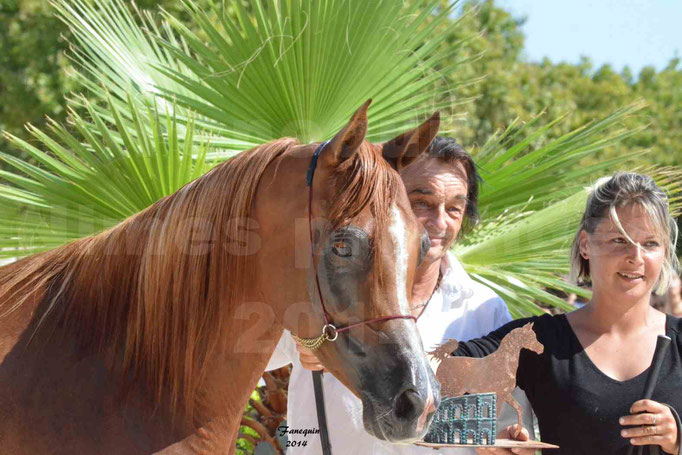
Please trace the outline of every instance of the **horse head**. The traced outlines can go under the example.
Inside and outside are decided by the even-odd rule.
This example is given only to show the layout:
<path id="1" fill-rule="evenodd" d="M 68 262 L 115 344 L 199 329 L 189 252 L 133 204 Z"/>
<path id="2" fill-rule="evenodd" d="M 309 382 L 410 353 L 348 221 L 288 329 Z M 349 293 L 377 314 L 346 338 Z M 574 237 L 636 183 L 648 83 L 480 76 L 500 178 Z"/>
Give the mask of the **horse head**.
<path id="1" fill-rule="evenodd" d="M 424 434 L 440 400 L 440 389 L 424 352 L 414 319 L 410 319 L 410 292 L 416 269 L 429 244 L 422 239 L 426 234 L 412 213 L 407 195 L 397 170 L 407 165 L 426 149 L 437 133 L 440 118 L 436 114 L 419 127 L 383 144 L 372 144 L 366 140 L 368 101 L 328 143 L 309 147 L 304 155 L 310 159 L 310 151 L 319 150 L 319 157 L 311 183 L 310 206 L 298 211 L 305 220 L 304 228 L 297 230 L 297 245 L 313 245 L 313 267 L 297 270 L 305 273 L 311 302 L 306 310 L 309 316 L 304 325 L 294 317 L 282 323 L 296 337 L 313 338 L 320 335 L 320 330 L 328 321 L 341 330 L 328 333 L 336 340 L 324 342 L 315 352 L 325 367 L 362 400 L 364 426 L 371 435 L 390 441 L 407 441 L 420 439 Z M 312 211 L 312 221 L 308 224 L 308 210 Z"/>
<path id="2" fill-rule="evenodd" d="M 522 345 L 520 347 L 528 349 L 538 354 L 542 354 L 544 351 L 544 346 L 538 341 L 535 333 L 533 329 L 533 323 L 528 323 L 514 331 L 520 331 Z"/>
<path id="3" fill-rule="evenodd" d="M 161 415 L 170 428 L 157 438 L 156 444 L 196 437 L 215 445 L 214 454 L 232 451 L 242 412 L 284 328 L 302 339 L 319 336 L 321 327 L 332 323 L 340 330 L 316 351 L 322 363 L 362 400 L 364 425 L 370 434 L 391 441 L 408 441 L 422 438 L 439 403 L 440 389 L 425 355 L 414 319 L 410 319 L 409 297 L 417 267 L 430 242 L 414 216 L 397 170 L 408 165 L 428 147 L 439 127 L 437 114 L 415 129 L 381 145 L 366 141 L 368 103 L 364 104 L 329 143 L 301 145 L 289 137 L 274 141 L 236 156 L 111 229 L 18 262 L 0 273 L 0 312 L 17 310 L 24 302 L 21 337 L 43 345 L 32 353 L 29 373 L 59 387 L 45 387 L 52 405 L 69 401 L 79 413 L 88 406 L 71 398 L 87 385 L 92 397 L 103 397 L 94 408 L 109 412 L 81 418 L 84 422 L 94 420 L 105 433 L 110 415 Z M 125 401 L 110 404 L 109 389 L 119 384 L 124 395 L 140 400 L 139 409 Z M 71 368 L 75 346 L 90 357 L 81 369 Z M 46 373 L 44 357 L 63 359 L 53 371 Z M 91 375 L 103 365 L 111 365 L 110 375 Z M 161 428 L 150 422 L 150 434 Z M 63 379 L 64 370 L 73 376 L 71 381 Z"/>

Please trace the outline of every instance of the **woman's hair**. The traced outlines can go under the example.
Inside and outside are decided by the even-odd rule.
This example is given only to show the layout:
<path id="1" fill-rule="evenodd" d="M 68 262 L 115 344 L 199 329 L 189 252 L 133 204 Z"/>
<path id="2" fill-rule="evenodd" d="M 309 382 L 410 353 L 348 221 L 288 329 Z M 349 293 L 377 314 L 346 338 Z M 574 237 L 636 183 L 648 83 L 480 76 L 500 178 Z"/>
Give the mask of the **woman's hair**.
<path id="1" fill-rule="evenodd" d="M 677 226 L 675 221 L 670 215 L 668 197 L 662 189 L 658 187 L 652 178 L 641 174 L 619 172 L 610 177 L 601 178 L 594 186 L 588 198 L 585 211 L 579 228 L 573 242 L 571 254 L 571 277 L 574 282 L 591 283 L 590 276 L 589 261 L 582 257 L 580 249 L 580 233 L 584 231 L 589 234 L 593 233 L 600 222 L 608 216 L 630 243 L 635 243 L 623 228 L 618 217 L 616 209 L 631 204 L 639 204 L 646 212 L 666 250 L 664 261 L 659 279 L 653 289 L 658 295 L 666 291 L 672 278 L 676 273 L 680 265 L 676 256 Z"/>
<path id="2" fill-rule="evenodd" d="M 464 232 L 470 232 L 479 222 L 478 201 L 480 178 L 473 160 L 469 153 L 453 138 L 441 136 L 437 136 L 426 151 L 426 157 L 436 159 L 449 164 L 459 162 L 463 165 L 467 175 L 467 200 L 465 212 L 465 222 L 462 227 Z"/>

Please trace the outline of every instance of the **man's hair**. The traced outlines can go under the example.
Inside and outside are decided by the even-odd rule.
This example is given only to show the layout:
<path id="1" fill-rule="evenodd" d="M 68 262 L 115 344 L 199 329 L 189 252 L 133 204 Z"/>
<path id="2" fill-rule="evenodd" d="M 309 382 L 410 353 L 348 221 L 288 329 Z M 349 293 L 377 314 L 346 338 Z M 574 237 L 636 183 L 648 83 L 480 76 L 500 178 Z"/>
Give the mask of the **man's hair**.
<path id="1" fill-rule="evenodd" d="M 478 205 L 479 185 L 481 180 L 473 160 L 469 153 L 453 138 L 437 136 L 426 151 L 426 156 L 430 158 L 434 158 L 446 163 L 451 164 L 459 162 L 463 165 L 467 176 L 467 199 L 465 217 L 462 227 L 465 233 L 471 231 L 480 221 L 478 209 Z"/>

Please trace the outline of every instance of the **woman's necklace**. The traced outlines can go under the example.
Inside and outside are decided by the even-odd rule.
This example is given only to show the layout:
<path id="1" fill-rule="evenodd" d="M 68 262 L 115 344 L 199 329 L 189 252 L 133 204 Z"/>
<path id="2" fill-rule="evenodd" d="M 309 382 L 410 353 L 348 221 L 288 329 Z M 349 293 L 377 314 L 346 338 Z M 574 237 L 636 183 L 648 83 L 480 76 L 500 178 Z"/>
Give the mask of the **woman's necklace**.
<path id="1" fill-rule="evenodd" d="M 416 309 L 422 308 L 422 309 L 417 317 L 418 318 L 421 316 L 432 299 L 434 294 L 435 294 L 439 287 L 443 276 L 441 271 L 439 269 L 439 273 L 437 281 L 432 293 L 428 299 L 424 303 L 411 307 L 410 310 L 412 311 Z"/>

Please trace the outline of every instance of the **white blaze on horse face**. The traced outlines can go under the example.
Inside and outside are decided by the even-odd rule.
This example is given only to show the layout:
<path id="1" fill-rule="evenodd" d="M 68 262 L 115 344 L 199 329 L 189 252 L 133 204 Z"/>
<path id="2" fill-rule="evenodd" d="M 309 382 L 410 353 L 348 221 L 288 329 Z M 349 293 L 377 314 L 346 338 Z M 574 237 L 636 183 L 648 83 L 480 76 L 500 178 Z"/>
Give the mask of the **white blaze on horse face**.
<path id="1" fill-rule="evenodd" d="M 392 207 L 391 216 L 392 220 L 389 229 L 391 235 L 394 243 L 396 255 L 395 268 L 396 295 L 400 310 L 400 314 L 406 315 L 410 314 L 409 302 L 407 294 L 407 272 L 409 257 L 409 252 L 407 247 L 408 231 L 401 212 L 395 204 Z M 436 411 L 434 394 L 432 388 L 431 381 L 426 379 L 426 402 L 422 413 L 417 420 L 416 425 L 416 432 L 421 433 L 425 426 L 428 415 Z M 415 325 L 410 326 L 404 324 L 405 334 L 404 342 L 409 348 L 421 351 L 422 347 L 420 338 Z M 431 369 L 424 356 L 420 368 Z M 409 443 L 415 441 L 403 441 L 403 443 Z"/>
<path id="2" fill-rule="evenodd" d="M 416 431 L 421 432 L 424 428 L 428 415 L 436 411 L 435 400 L 431 386 L 430 381 L 427 381 L 427 399 L 422 413 L 419 417 L 417 423 Z"/>
<path id="3" fill-rule="evenodd" d="M 407 242 L 408 234 L 402 214 L 396 205 L 394 204 L 391 211 L 391 216 L 392 220 L 389 229 L 394 245 L 396 254 L 395 269 L 396 295 L 400 310 L 400 314 L 406 315 L 410 314 L 409 306 L 409 302 L 406 291 L 407 267 L 408 266 L 409 254 L 407 247 Z"/>

